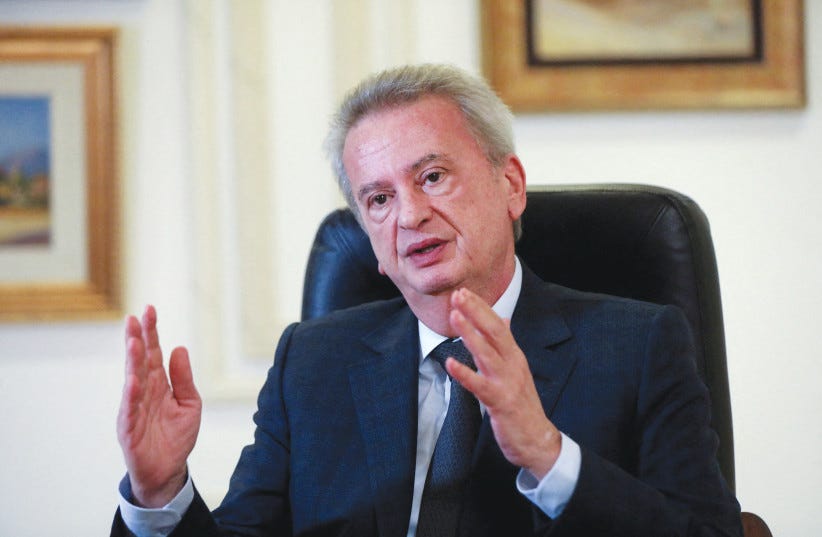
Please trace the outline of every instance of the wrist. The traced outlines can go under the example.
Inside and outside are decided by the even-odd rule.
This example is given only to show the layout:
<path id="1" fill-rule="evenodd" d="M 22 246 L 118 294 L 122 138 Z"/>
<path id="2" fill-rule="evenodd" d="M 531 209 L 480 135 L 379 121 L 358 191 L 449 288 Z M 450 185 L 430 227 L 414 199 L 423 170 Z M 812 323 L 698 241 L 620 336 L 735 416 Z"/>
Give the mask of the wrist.
<path id="1" fill-rule="evenodd" d="M 562 445 L 562 435 L 557 429 L 552 427 L 541 436 L 534 449 L 534 456 L 524 468 L 540 481 L 550 472 L 557 460 L 560 454 Z"/>
<path id="2" fill-rule="evenodd" d="M 187 479 L 187 470 L 185 467 L 182 471 L 177 473 L 170 479 L 161 485 L 156 487 L 150 487 L 144 486 L 129 476 L 131 486 L 132 502 L 139 507 L 152 509 L 164 507 L 174 499 L 184 487 Z"/>

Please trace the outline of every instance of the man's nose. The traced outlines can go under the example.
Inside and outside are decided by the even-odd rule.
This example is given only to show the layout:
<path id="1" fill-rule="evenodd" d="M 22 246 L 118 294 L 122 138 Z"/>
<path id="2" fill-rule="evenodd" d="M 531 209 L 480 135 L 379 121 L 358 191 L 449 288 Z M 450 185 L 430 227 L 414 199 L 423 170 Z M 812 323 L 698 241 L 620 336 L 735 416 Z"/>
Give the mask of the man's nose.
<path id="1" fill-rule="evenodd" d="M 431 214 L 431 208 L 429 196 L 424 192 L 416 188 L 412 188 L 399 194 L 400 201 L 399 222 L 400 227 L 408 229 L 415 229 L 430 218 Z"/>

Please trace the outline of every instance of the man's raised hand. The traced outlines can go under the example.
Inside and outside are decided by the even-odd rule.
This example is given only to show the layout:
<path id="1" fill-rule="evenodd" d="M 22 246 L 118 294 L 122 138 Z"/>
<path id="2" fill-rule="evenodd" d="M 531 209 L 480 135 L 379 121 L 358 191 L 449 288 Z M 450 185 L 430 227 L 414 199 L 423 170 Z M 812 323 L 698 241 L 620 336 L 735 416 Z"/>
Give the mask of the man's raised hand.
<path id="1" fill-rule="evenodd" d="M 526 358 L 514 339 L 507 321 L 501 319 L 479 296 L 464 288 L 453 292 L 451 299 L 450 323 L 473 356 L 478 372 L 451 358 L 445 363 L 448 373 L 476 396 L 486 407 L 497 442 L 506 458 L 512 463 L 528 470 L 540 480 L 550 471 L 559 455 L 562 435 L 545 415 Z"/>
<path id="2" fill-rule="evenodd" d="M 187 350 L 182 347 L 175 348 L 170 355 L 167 378 L 157 330 L 157 314 L 153 306 L 147 306 L 140 322 L 135 316 L 128 316 L 125 323 L 126 366 L 124 389 L 117 421 L 118 439 L 124 454 L 133 493 L 132 501 L 143 507 L 163 507 L 182 489 L 186 479 L 186 461 L 195 444 L 200 424 L 202 403 L 194 383 Z"/>

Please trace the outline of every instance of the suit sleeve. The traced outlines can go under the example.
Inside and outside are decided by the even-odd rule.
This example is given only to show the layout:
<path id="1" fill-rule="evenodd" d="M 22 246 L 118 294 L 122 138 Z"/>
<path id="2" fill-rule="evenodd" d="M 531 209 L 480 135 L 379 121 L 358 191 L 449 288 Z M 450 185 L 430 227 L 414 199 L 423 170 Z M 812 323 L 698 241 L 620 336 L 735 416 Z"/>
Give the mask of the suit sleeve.
<path id="1" fill-rule="evenodd" d="M 280 339 L 274 361 L 258 399 L 258 409 L 254 416 L 256 427 L 253 444 L 244 448 L 230 481 L 229 490 L 219 507 L 212 514 L 196 490 L 193 502 L 169 537 L 287 537 L 291 535 L 291 523 L 288 493 L 290 453 L 289 444 L 289 428 L 282 400 L 282 377 L 294 324 L 288 327 Z M 134 535 L 124 523 L 118 509 L 111 531 L 111 537 L 130 537 Z"/>
<path id="2" fill-rule="evenodd" d="M 206 537 L 220 537 L 233 534 L 222 532 L 218 528 L 208 508 L 196 488 L 194 486 L 194 497 L 192 501 L 180 522 L 169 535 L 169 537 L 199 536 Z M 138 537 L 126 524 L 118 507 L 116 512 L 110 533 L 111 537 Z"/>
<path id="3" fill-rule="evenodd" d="M 258 409 L 254 415 L 255 430 L 254 443 L 244 448 L 231 478 L 228 493 L 213 514 L 219 526 L 233 535 L 253 537 L 262 536 L 291 536 L 290 506 L 288 496 L 290 457 L 290 429 L 283 401 L 283 372 L 287 363 L 287 357 L 292 335 L 296 324 L 287 328 L 279 342 L 274 362 L 258 398 Z"/>
<path id="4" fill-rule="evenodd" d="M 710 408 L 707 390 L 696 372 L 692 339 L 686 318 L 677 308 L 666 307 L 655 316 L 646 344 L 639 375 L 634 438 L 637 463 L 635 476 L 583 447 L 581 467 L 576 489 L 561 516 L 547 524 L 546 535 L 635 536 L 729 537 L 742 535 L 739 507 L 721 475 L 716 458 L 717 438 L 710 426 Z"/>

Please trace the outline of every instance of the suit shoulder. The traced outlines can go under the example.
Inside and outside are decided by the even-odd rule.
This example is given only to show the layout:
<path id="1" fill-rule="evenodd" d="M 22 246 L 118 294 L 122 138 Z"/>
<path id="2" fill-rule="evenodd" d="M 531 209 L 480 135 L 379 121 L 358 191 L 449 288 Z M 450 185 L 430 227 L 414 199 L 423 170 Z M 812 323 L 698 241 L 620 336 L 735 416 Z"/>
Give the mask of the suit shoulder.
<path id="1" fill-rule="evenodd" d="M 405 327 L 412 314 L 402 298 L 373 302 L 333 312 L 325 316 L 293 324 L 286 329 L 278 345 L 275 361 L 294 386 L 313 385 L 340 374 L 348 365 L 373 352 L 366 341 L 368 336 L 377 327 L 393 323 Z"/>
<path id="2" fill-rule="evenodd" d="M 405 300 L 401 297 L 391 299 L 374 301 L 332 312 L 324 316 L 300 322 L 296 329 L 298 333 L 319 331 L 323 332 L 340 330 L 349 331 L 359 328 L 367 329 L 374 326 L 378 322 L 408 307 Z"/>
<path id="3" fill-rule="evenodd" d="M 570 313 L 583 311 L 590 312 L 599 312 L 611 314 L 619 312 L 626 314 L 654 317 L 666 306 L 645 301 L 601 293 L 576 290 L 551 283 L 545 283 L 549 291 L 556 300 L 561 309 Z"/>
<path id="4" fill-rule="evenodd" d="M 566 317 L 574 318 L 580 315 L 589 316 L 593 315 L 614 316 L 620 317 L 627 316 L 652 317 L 659 313 L 663 306 L 639 300 L 596 292 L 585 291 L 574 289 L 555 283 L 543 280 L 529 269 L 524 267 L 523 278 L 523 294 L 520 298 L 529 308 L 538 311 L 544 311 L 556 308 Z"/>
<path id="5" fill-rule="evenodd" d="M 287 340 L 287 347 L 305 350 L 322 350 L 326 352 L 330 349 L 350 350 L 351 346 L 359 342 L 363 337 L 388 320 L 398 318 L 405 312 L 410 312 L 402 297 L 371 302 L 345 309 L 335 311 L 325 316 L 296 323 L 289 327 L 284 335 Z"/>
<path id="6" fill-rule="evenodd" d="M 663 327 L 686 332 L 690 335 L 691 327 L 683 311 L 674 305 L 662 305 L 645 301 L 605 294 L 579 291 L 548 283 L 557 308 L 562 314 L 569 326 L 578 336 L 591 337 L 646 338 L 650 331 Z"/>

